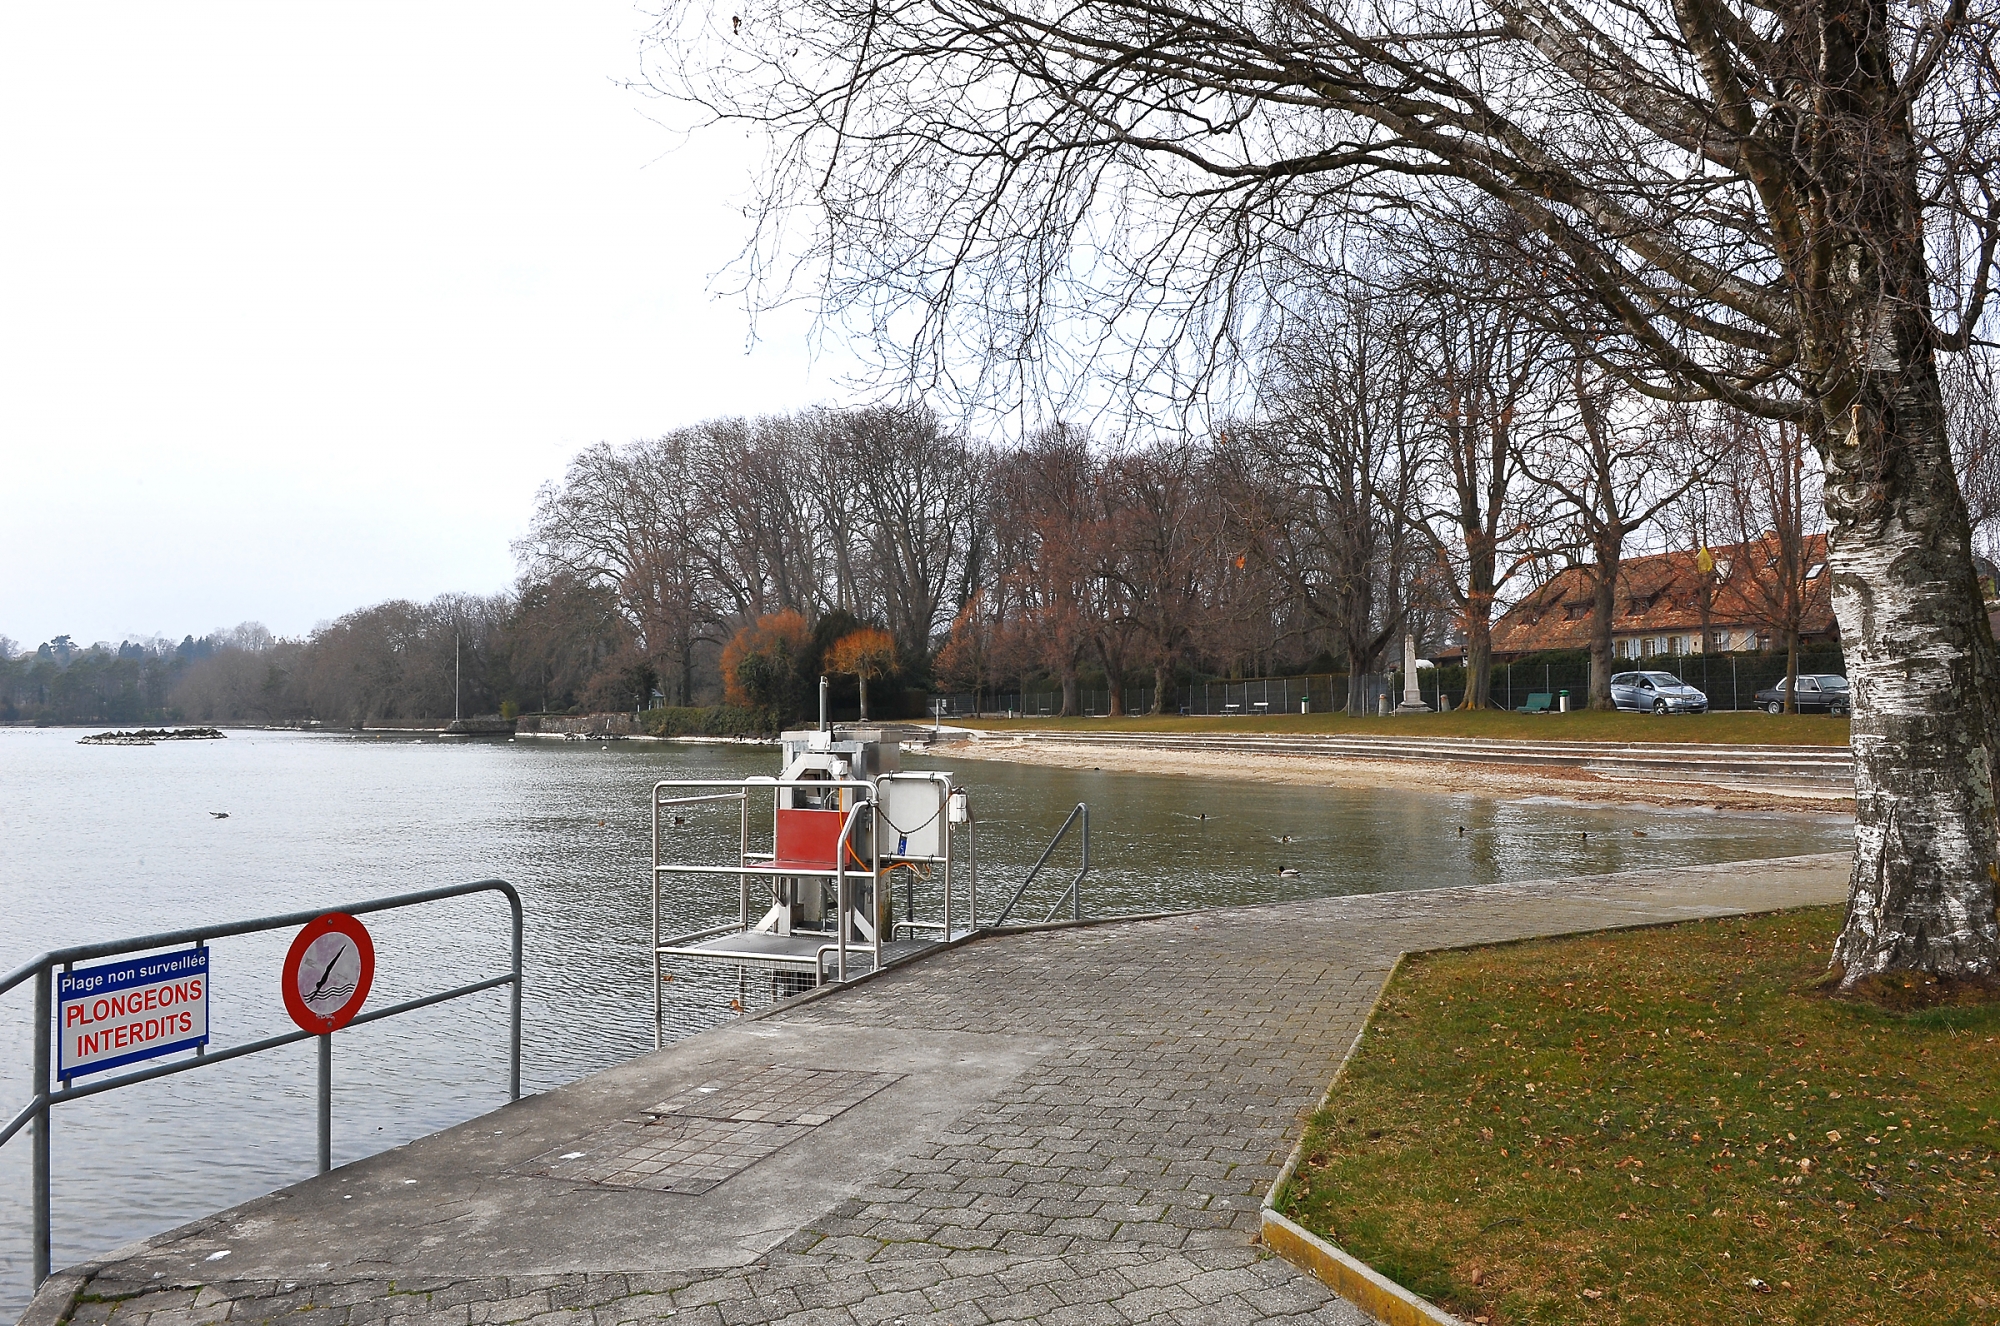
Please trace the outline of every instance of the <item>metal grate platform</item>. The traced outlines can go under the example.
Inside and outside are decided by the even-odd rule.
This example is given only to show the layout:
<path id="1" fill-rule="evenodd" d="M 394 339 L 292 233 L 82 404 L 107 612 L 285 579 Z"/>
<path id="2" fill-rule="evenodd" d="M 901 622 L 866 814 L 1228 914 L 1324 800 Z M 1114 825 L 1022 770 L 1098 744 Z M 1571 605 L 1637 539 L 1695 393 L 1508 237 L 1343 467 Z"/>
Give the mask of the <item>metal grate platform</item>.
<path id="1" fill-rule="evenodd" d="M 835 966 L 832 953 L 821 954 L 831 937 L 809 931 L 786 936 L 763 932 L 734 930 L 718 936 L 693 940 L 670 940 L 660 948 L 661 954 L 729 962 L 743 967 L 776 970 L 812 969 L 819 964 L 829 971 Z M 882 943 L 884 966 L 934 946 L 929 940 L 901 940 Z M 850 979 L 873 969 L 873 948 L 859 943 L 848 946 L 847 967 Z"/>

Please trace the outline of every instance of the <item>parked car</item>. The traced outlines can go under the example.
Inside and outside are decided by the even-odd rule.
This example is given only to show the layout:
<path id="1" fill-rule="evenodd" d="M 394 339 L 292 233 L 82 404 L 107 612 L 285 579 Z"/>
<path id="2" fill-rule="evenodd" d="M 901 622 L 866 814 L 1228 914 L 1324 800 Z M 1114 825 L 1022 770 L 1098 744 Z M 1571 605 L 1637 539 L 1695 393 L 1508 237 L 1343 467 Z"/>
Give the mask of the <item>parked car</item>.
<path id="1" fill-rule="evenodd" d="M 1658 714 L 1681 713 L 1705 713 L 1709 703 L 1704 693 L 1667 672 L 1647 671 L 1616 674 L 1611 678 L 1612 698 L 1617 709 Z"/>
<path id="2" fill-rule="evenodd" d="M 1848 680 L 1842 676 L 1818 674 L 1812 675 L 1802 674 L 1797 677 L 1798 687 L 1796 708 L 1799 713 L 1825 712 L 1835 716 L 1845 716 L 1851 711 L 1851 695 Z M 1784 712 L 1786 680 L 1780 679 L 1774 686 L 1757 692 L 1755 696 L 1756 705 L 1774 715 Z"/>

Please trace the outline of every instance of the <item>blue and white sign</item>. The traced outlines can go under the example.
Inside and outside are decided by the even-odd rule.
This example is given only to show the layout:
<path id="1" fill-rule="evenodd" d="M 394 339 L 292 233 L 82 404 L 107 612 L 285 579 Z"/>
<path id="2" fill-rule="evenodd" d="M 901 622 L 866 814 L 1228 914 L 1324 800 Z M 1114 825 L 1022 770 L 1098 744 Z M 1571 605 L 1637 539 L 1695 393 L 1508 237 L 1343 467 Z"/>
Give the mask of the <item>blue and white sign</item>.
<path id="1" fill-rule="evenodd" d="M 208 948 L 197 948 L 56 973 L 58 1005 L 58 1076 L 66 1078 L 108 1069 L 181 1050 L 205 1045 L 208 1040 Z"/>

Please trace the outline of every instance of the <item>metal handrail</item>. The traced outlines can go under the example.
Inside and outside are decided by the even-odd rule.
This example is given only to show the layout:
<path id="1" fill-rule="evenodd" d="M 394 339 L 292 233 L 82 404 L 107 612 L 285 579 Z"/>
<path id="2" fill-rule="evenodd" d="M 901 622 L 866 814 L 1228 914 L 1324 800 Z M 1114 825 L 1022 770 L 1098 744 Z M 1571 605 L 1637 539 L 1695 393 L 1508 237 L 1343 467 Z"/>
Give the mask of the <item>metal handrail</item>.
<path id="1" fill-rule="evenodd" d="M 331 1033 L 290 1032 L 213 1052 L 200 1051 L 194 1059 L 134 1071 L 84 1085 L 51 1090 L 50 1044 L 53 1019 L 53 972 L 58 965 L 191 943 L 201 947 L 211 940 L 302 925 L 333 912 L 362 915 L 482 892 L 499 892 L 508 900 L 511 913 L 511 970 L 507 973 L 356 1016 L 345 1026 L 354 1027 L 504 985 L 511 985 L 510 1101 L 520 1099 L 523 911 L 518 892 L 506 881 L 491 879 L 263 918 L 49 950 L 0 979 L 0 996 L 34 978 L 36 1035 L 33 1091 L 29 1104 L 0 1130 L 0 1146 L 33 1121 L 33 1283 L 38 1288 L 50 1275 L 50 1111 L 54 1105 L 312 1039 L 318 1039 L 318 1169 L 322 1174 L 331 1169 Z"/>
<path id="2" fill-rule="evenodd" d="M 874 815 L 878 803 L 872 798 L 857 803 L 847 814 L 835 845 L 836 871 L 836 908 L 835 929 L 837 949 L 836 979 L 844 983 L 846 979 L 847 938 L 852 919 L 848 898 L 846 859 L 851 851 L 850 842 L 853 829 L 863 810 L 871 811 L 871 828 L 875 830 Z M 876 834 L 871 831 L 871 854 L 877 859 L 874 868 L 867 872 L 874 881 L 870 904 L 879 914 L 870 918 L 870 929 L 874 936 L 873 957 L 875 971 L 881 968 L 881 939 L 879 917 L 881 882 Z"/>
<path id="3" fill-rule="evenodd" d="M 1073 824 L 1081 823 L 1081 841 L 1082 855 L 1080 867 L 1067 888 L 1058 898 L 1044 919 L 1044 923 L 1051 922 L 1066 900 L 1071 902 L 1073 919 L 1081 920 L 1080 883 L 1090 868 L 1089 853 L 1089 824 L 1087 803 L 1080 802 L 1074 807 L 1012 897 L 991 922 L 992 927 L 1000 926 L 1046 864 Z"/>

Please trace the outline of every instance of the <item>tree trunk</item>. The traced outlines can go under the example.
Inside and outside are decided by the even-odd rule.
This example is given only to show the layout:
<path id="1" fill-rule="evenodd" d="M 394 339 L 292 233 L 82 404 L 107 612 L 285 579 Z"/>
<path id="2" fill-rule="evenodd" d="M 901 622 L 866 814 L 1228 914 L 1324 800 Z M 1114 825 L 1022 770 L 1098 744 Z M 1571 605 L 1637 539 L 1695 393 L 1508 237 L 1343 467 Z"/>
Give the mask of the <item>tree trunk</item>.
<path id="1" fill-rule="evenodd" d="M 1080 717 L 1081 711 L 1079 699 L 1079 681 L 1073 665 L 1064 668 L 1061 674 L 1062 703 L 1060 717 Z"/>
<path id="2" fill-rule="evenodd" d="M 1155 693 L 1151 712 L 1151 716 L 1164 716 L 1166 712 L 1166 700 L 1173 676 L 1171 666 L 1163 662 L 1157 664 L 1154 669 Z"/>
<path id="3" fill-rule="evenodd" d="M 1365 714 L 1365 695 L 1364 687 L 1366 672 L 1367 658 L 1361 649 L 1350 643 L 1346 651 L 1348 666 L 1348 691 L 1346 713 L 1357 716 Z"/>
<path id="4" fill-rule="evenodd" d="M 1123 676 L 1123 648 L 1114 649 L 1101 639 L 1098 644 L 1099 657 L 1105 672 L 1107 688 L 1107 717 L 1124 717 Z"/>
<path id="5" fill-rule="evenodd" d="M 1786 713 L 1797 713 L 1798 654 L 1799 649 L 1797 628 L 1787 628 L 1787 674 L 1785 708 Z"/>
<path id="6" fill-rule="evenodd" d="M 1615 710 L 1610 688 L 1612 661 L 1612 624 L 1615 607 L 1615 587 L 1620 564 L 1620 557 L 1614 552 L 1607 556 L 1600 548 L 1597 563 L 1598 574 L 1594 586 L 1591 620 L 1591 664 L 1588 705 L 1591 710 Z"/>
<path id="7" fill-rule="evenodd" d="M 2000 695 L 2000 663 L 1972 563 L 1969 518 L 1953 472 L 1938 381 L 1927 349 L 1901 374 L 1869 373 L 1861 404 L 1846 412 L 1829 408 L 1826 501 L 1832 525 L 1829 574 L 1852 686 L 1852 749 L 1856 786 L 1856 844 L 1847 915 L 1831 964 L 1844 989 L 1883 972 L 1910 970 L 1956 978 L 1991 978 L 2000 972 L 2000 929 L 1995 913 L 2000 854 L 1996 849 L 1994 714 Z M 1921 344 L 1906 326 L 1902 345 Z"/>
<path id="8" fill-rule="evenodd" d="M 1462 709 L 1484 709 L 1490 704 L 1491 637 L 1490 624 L 1485 618 L 1469 608 L 1467 615 L 1466 648 L 1466 675 L 1464 696 L 1458 707 Z"/>
<path id="9" fill-rule="evenodd" d="M 867 676 L 865 672 L 859 675 L 859 698 L 858 719 L 859 723 L 866 723 L 868 718 L 867 701 Z"/>
<path id="10" fill-rule="evenodd" d="M 1705 658 L 1713 649 L 1712 610 L 1714 583 L 1714 572 L 1703 573 L 1701 590 L 1698 597 L 1700 632 L 1698 652 Z M 1706 670 L 1704 664 L 1704 684 L 1706 684 Z"/>

